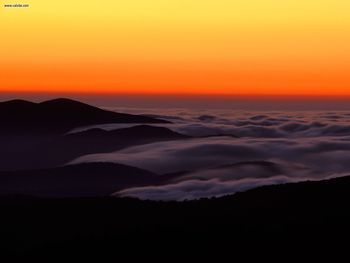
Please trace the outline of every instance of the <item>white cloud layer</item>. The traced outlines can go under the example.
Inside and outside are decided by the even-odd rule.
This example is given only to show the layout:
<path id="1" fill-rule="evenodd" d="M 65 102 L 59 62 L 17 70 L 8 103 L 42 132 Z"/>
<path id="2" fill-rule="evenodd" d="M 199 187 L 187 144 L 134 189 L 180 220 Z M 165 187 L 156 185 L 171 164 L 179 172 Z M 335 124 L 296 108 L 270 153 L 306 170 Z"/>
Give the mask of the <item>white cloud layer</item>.
<path id="1" fill-rule="evenodd" d="M 85 162 L 107 161 L 120 163 L 147 169 L 156 173 L 163 174 L 188 171 L 180 174 L 164 185 L 130 189 L 124 190 L 116 194 L 126 196 L 133 196 L 148 199 L 174 199 L 179 200 L 213 196 L 233 193 L 261 185 L 308 180 L 315 180 L 337 176 L 350 174 L 350 112 L 272 112 L 210 111 L 202 112 L 176 110 L 167 112 L 168 116 L 161 116 L 175 122 L 165 126 L 175 131 L 197 137 L 180 141 L 162 142 L 133 147 L 112 153 L 89 155 L 78 158 L 74 163 Z M 117 125 L 105 125 L 101 128 L 110 129 L 122 128 Z M 200 138 L 204 136 L 213 136 L 217 137 Z"/>

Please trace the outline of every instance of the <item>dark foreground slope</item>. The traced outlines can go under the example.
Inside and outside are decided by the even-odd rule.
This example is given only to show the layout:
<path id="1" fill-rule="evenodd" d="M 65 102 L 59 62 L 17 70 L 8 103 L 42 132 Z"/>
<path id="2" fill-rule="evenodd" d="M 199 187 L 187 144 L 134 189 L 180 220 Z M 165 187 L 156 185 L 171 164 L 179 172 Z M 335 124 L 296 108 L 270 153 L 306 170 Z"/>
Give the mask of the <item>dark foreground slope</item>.
<path id="1" fill-rule="evenodd" d="M 50 258 L 74 254 L 79 257 L 94 256 L 101 258 L 108 255 L 117 260 L 126 255 L 130 258 L 137 256 L 142 258 L 149 256 L 153 258 L 166 252 L 168 257 L 172 258 L 179 255 L 194 256 L 198 259 L 207 254 L 213 254 L 218 257 L 224 255 L 234 259 L 244 248 L 256 254 L 258 249 L 274 255 L 281 247 L 292 255 L 302 244 L 307 248 L 318 245 L 319 249 L 329 247 L 349 236 L 350 211 L 348 202 L 350 195 L 350 176 L 329 181 L 311 182 L 265 187 L 223 198 L 179 203 L 175 202 L 153 202 L 130 199 L 106 198 L 82 199 L 39 199 L 20 197 L 2 197 L 0 203 L 2 214 L 0 218 L 0 238 L 3 243 L 1 250 L 7 253 L 11 252 L 17 255 L 38 255 Z"/>
<path id="2" fill-rule="evenodd" d="M 27 195 L 41 197 L 91 197 L 108 196 L 115 192 L 124 188 L 154 184 L 162 180 L 160 176 L 148 171 L 141 169 L 125 165 L 113 163 L 82 163 L 60 167 L 44 169 L 19 171 L 0 171 L 0 191 L 1 195 Z"/>

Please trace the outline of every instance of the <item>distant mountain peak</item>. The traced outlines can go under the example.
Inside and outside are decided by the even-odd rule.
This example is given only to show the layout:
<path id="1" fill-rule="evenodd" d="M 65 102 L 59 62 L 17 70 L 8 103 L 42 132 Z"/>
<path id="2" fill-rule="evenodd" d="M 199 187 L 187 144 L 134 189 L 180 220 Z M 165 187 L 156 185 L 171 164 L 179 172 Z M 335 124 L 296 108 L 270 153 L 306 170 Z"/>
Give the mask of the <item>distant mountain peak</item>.
<path id="1" fill-rule="evenodd" d="M 44 103 L 57 102 L 79 102 L 73 99 L 62 97 L 59 98 L 58 98 L 47 100 L 40 103 Z"/>
<path id="2" fill-rule="evenodd" d="M 11 100 L 2 102 L 0 102 L 0 108 L 1 106 L 4 107 L 9 106 L 16 107 L 31 106 L 36 105 L 36 103 L 20 99 L 15 99 Z"/>
<path id="3" fill-rule="evenodd" d="M 50 107 L 64 108 L 68 109 L 73 108 L 85 108 L 97 110 L 102 110 L 97 107 L 78 101 L 72 99 L 64 98 L 58 98 L 56 99 L 55 99 L 44 101 L 40 103 L 39 102 L 39 106 Z"/>
<path id="4" fill-rule="evenodd" d="M 105 110 L 91 105 L 67 98 L 59 98 L 37 103 L 21 100 L 14 100 L 0 103 L 0 121 L 3 125 L 2 133 L 23 133 L 27 132 L 42 133 L 61 134 L 78 127 L 92 125 L 110 123 L 170 123 L 167 121 L 145 116 L 121 113 Z"/>
<path id="5" fill-rule="evenodd" d="M 80 104 L 89 105 L 82 102 L 75 100 L 67 98 L 55 98 L 57 99 L 53 99 L 41 102 L 40 104 Z"/>
<path id="6" fill-rule="evenodd" d="M 34 103 L 26 100 L 18 99 L 14 99 L 12 100 L 1 102 L 1 104 L 12 104 L 21 103 L 36 104 Z"/>

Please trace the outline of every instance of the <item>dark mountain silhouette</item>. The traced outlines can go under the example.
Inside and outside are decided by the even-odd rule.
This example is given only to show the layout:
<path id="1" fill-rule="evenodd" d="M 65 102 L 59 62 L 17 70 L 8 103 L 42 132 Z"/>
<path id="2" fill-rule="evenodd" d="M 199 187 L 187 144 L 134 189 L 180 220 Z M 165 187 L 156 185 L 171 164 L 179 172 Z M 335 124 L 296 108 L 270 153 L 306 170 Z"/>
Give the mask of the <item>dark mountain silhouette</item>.
<path id="1" fill-rule="evenodd" d="M 59 138 L 49 145 L 45 146 L 49 151 L 46 156 L 54 155 L 54 159 L 58 161 L 59 160 L 66 162 L 86 154 L 111 152 L 132 146 L 145 144 L 155 142 L 186 139 L 191 137 L 174 132 L 169 129 L 162 127 L 157 127 L 146 125 L 137 126 L 109 131 L 98 129 L 93 129 L 77 133 L 68 134 Z"/>
<path id="2" fill-rule="evenodd" d="M 161 127 L 157 127 L 146 125 L 139 125 L 132 127 L 108 131 L 100 129 L 92 129 L 76 133 L 67 134 L 40 141 L 40 143 L 32 144 L 33 140 L 29 138 L 27 143 L 23 140 L 11 141 L 13 146 L 10 146 L 0 149 L 0 155 L 2 159 L 0 163 L 0 170 L 17 170 L 54 167 L 63 165 L 83 155 L 97 153 L 104 153 L 116 151 L 127 147 L 161 141 L 186 139 L 191 137 L 174 132 L 169 129 Z M 15 142 L 19 143 L 16 147 L 13 145 Z"/>
<path id="3" fill-rule="evenodd" d="M 25 133 L 30 134 L 61 134 L 67 132 L 72 129 L 77 127 L 91 125 L 109 123 L 168 123 L 168 121 L 145 116 L 119 113 L 105 110 L 80 102 L 64 98 L 60 98 L 39 103 L 35 103 L 21 100 L 13 100 L 0 103 L 0 122 L 2 126 L 0 130 L 0 134 L 14 133 L 19 134 Z"/>
<path id="4" fill-rule="evenodd" d="M 159 127 L 151 127 L 143 125 L 111 132 L 95 129 L 74 134 L 67 133 L 75 128 L 93 125 L 111 123 L 170 123 L 167 121 L 145 116 L 111 112 L 93 106 L 69 99 L 56 99 L 38 103 L 21 100 L 16 100 L 0 102 L 0 170 L 17 170 L 54 167 L 61 165 L 84 154 L 116 151 L 129 146 L 164 140 L 180 139 L 185 137 L 170 130 Z"/>
<path id="5" fill-rule="evenodd" d="M 151 172 L 141 169 L 125 165 L 110 163 L 85 163 L 48 169 L 5 172 L 0 172 L 0 195 L 15 194 L 28 195 L 44 197 L 78 197 L 101 196 L 108 196 L 113 193 L 117 189 L 123 189 L 128 187 L 149 185 L 160 180 L 159 176 Z"/>
<path id="6" fill-rule="evenodd" d="M 142 201 L 134 199 L 107 198 L 69 199 L 41 199 L 11 196 L 0 198 L 1 215 L 0 220 L 0 238 L 3 242 L 2 252 L 12 252 L 17 255 L 30 256 L 44 256 L 60 255 L 64 257 L 75 255 L 89 258 L 93 256 L 100 260 L 103 256 L 118 260 L 121 256 L 149 258 L 154 258 L 161 255 L 164 262 L 164 254 L 198 259 L 206 259 L 209 255 L 223 258 L 236 257 L 240 254 L 247 258 L 250 253 L 258 253 L 259 257 L 276 253 L 280 249 L 285 249 L 285 255 L 294 254 L 302 248 L 309 251 L 314 246 L 317 253 L 322 249 L 328 250 L 332 245 L 344 243 L 350 233 L 348 201 L 350 197 L 350 176 L 319 182 L 309 182 L 263 187 L 226 197 L 183 202 L 164 202 Z"/>

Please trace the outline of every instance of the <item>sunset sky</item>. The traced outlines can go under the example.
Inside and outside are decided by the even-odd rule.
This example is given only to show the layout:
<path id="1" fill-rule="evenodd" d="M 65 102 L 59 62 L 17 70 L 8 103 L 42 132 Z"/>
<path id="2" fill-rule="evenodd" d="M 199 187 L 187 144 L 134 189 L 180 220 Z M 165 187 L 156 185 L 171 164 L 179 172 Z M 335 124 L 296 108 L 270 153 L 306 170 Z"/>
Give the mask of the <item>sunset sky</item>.
<path id="1" fill-rule="evenodd" d="M 13 4 L 12 0 L 1 0 L 0 17 L 0 92 L 67 92 L 153 94 L 220 94 L 243 95 L 332 95 L 337 96 L 350 95 L 350 0 L 153 0 L 23 0 L 22 4 L 29 4 L 30 8 L 5 8 L 3 4 Z"/>

